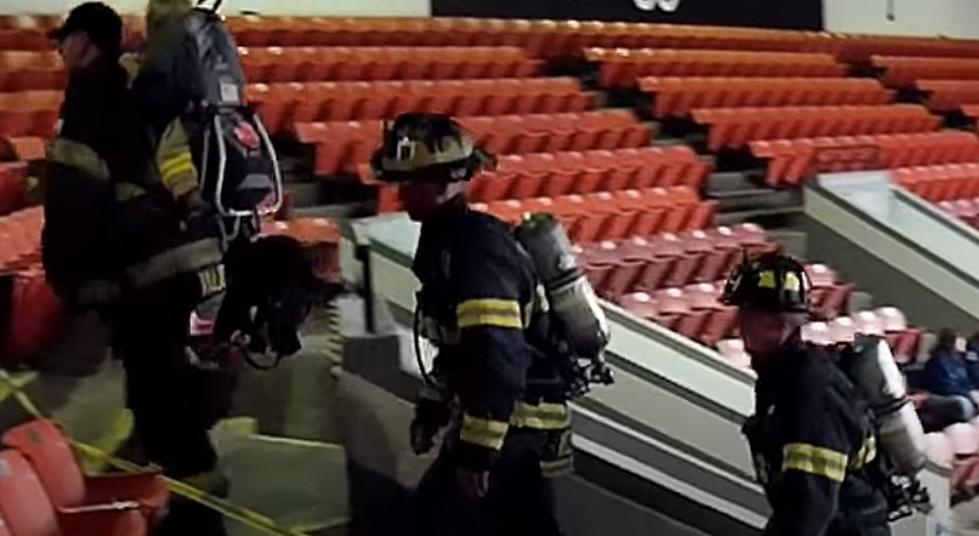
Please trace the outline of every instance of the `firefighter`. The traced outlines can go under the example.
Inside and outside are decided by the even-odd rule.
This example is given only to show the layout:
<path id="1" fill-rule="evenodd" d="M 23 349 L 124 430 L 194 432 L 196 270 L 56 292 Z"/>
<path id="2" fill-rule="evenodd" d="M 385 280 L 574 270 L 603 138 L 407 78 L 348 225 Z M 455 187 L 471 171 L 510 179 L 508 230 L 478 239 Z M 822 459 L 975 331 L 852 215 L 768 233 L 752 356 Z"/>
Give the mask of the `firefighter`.
<path id="1" fill-rule="evenodd" d="M 153 170 L 158 157 L 147 137 L 145 116 L 130 91 L 128 71 L 119 63 L 123 21 L 113 10 L 100 3 L 85 3 L 73 10 L 62 27 L 52 32 L 70 74 L 58 133 L 49 150 L 45 206 L 44 257 L 50 280 L 69 304 L 100 304 L 112 324 L 114 354 L 124 362 L 127 404 L 134 414 L 134 434 L 146 461 L 159 465 L 168 476 L 187 480 L 211 493 L 225 491 L 227 482 L 216 472 L 216 455 L 207 431 L 227 409 L 233 378 L 193 365 L 189 328 L 193 315 L 217 314 L 226 286 L 220 243 L 208 222 L 195 221 Z"/>
<path id="2" fill-rule="evenodd" d="M 57 45 L 69 76 L 55 136 L 48 149 L 44 187 L 45 224 L 42 240 L 43 259 L 48 281 L 71 312 L 81 312 L 96 309 L 104 314 L 120 294 L 121 263 L 116 222 L 113 218 L 114 180 L 140 175 L 143 151 L 139 144 L 139 126 L 128 104 L 126 72 L 118 64 L 123 32 L 122 21 L 118 14 L 105 4 L 90 1 L 73 9 L 62 26 L 49 34 Z"/>
<path id="3" fill-rule="evenodd" d="M 764 534 L 775 536 L 889 535 L 888 504 L 877 466 L 876 434 L 868 406 L 841 368 L 836 365 L 834 352 L 802 342 L 799 330 L 808 320 L 807 300 L 811 284 L 803 266 L 790 257 L 775 253 L 746 262 L 730 277 L 722 301 L 738 307 L 738 321 L 746 349 L 757 374 L 755 415 L 748 420 L 744 428 L 757 471 L 773 511 Z"/>
<path id="4" fill-rule="evenodd" d="M 438 347 L 433 369 L 420 395 L 409 434 L 414 451 L 419 454 L 432 450 L 437 432 L 448 427 L 440 453 L 419 484 L 414 508 L 416 533 L 430 536 L 467 534 L 554 535 L 561 534 L 555 515 L 550 479 L 571 471 L 570 418 L 562 384 L 544 345 L 533 333 L 544 312 L 543 294 L 530 260 L 519 248 L 509 226 L 492 216 L 468 208 L 465 183 L 494 159 L 479 149 L 454 121 L 441 114 L 404 114 L 385 132 L 383 144 L 372 160 L 375 177 L 399 185 L 399 195 L 411 219 L 421 222 L 421 233 L 412 269 L 420 282 L 416 328 Z"/>

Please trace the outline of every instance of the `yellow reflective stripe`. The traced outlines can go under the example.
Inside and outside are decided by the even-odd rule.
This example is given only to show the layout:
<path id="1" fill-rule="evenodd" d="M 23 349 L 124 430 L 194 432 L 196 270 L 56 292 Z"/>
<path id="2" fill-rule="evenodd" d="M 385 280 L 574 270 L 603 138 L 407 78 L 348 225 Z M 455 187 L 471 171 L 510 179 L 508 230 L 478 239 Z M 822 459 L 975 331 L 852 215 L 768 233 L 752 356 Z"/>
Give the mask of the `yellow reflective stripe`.
<path id="1" fill-rule="evenodd" d="M 784 446 L 783 451 L 782 473 L 793 470 L 824 477 L 837 482 L 842 482 L 845 477 L 848 459 L 847 455 L 834 450 L 803 443 L 791 443 Z"/>
<path id="2" fill-rule="evenodd" d="M 784 276 L 781 287 L 785 290 L 799 292 L 802 287 L 802 282 L 798 274 L 791 272 L 787 272 Z M 776 279 L 774 271 L 769 270 L 758 273 L 758 288 L 776 289 Z"/>
<path id="3" fill-rule="evenodd" d="M 511 425 L 516 427 L 546 430 L 555 430 L 569 427 L 571 423 L 571 417 L 568 408 L 565 404 L 547 403 L 542 403 L 538 405 L 533 405 L 522 402 L 517 402 L 510 420 Z"/>
<path id="4" fill-rule="evenodd" d="M 196 172 L 191 155 L 188 151 L 177 156 L 165 159 L 160 164 L 160 173 L 165 181 L 176 176 L 189 172 Z"/>
<path id="5" fill-rule="evenodd" d="M 851 462 L 851 468 L 856 470 L 864 467 L 875 459 L 877 454 L 876 445 L 876 438 L 871 434 L 863 443 L 856 456 Z"/>
<path id="6" fill-rule="evenodd" d="M 758 273 L 758 288 L 776 289 L 776 282 L 775 275 L 774 271 L 769 270 Z"/>
<path id="7" fill-rule="evenodd" d="M 516 329 L 524 329 L 520 304 L 516 301 L 496 299 L 476 299 L 465 301 L 457 306 L 457 326 L 461 329 L 471 327 L 483 326 Z"/>
<path id="8" fill-rule="evenodd" d="M 478 418 L 468 415 L 464 415 L 460 435 L 461 440 L 466 442 L 475 444 L 499 451 L 502 448 L 509 426 L 506 422 Z"/>
<path id="9" fill-rule="evenodd" d="M 567 456 L 551 461 L 541 461 L 540 466 L 542 474 L 545 478 L 552 478 L 569 474 L 573 471 L 574 463 L 573 456 Z"/>

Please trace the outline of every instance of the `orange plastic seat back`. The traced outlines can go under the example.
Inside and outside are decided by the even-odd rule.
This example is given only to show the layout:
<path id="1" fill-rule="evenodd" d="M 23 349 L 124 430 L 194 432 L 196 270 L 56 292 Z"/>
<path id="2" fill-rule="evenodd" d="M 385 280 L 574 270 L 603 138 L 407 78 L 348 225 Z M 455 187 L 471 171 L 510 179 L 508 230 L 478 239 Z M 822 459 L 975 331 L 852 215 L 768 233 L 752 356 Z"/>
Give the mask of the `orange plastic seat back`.
<path id="1" fill-rule="evenodd" d="M 0 514 L 7 528 L 0 529 L 0 535 L 7 533 L 22 536 L 61 536 L 55 512 L 40 480 L 24 456 L 16 451 L 0 451 Z"/>
<path id="2" fill-rule="evenodd" d="M 8 430 L 3 436 L 4 445 L 17 450 L 29 459 L 53 504 L 59 507 L 76 506 L 84 502 L 85 486 L 84 476 L 62 431 L 56 424 L 47 420 L 35 420 Z"/>

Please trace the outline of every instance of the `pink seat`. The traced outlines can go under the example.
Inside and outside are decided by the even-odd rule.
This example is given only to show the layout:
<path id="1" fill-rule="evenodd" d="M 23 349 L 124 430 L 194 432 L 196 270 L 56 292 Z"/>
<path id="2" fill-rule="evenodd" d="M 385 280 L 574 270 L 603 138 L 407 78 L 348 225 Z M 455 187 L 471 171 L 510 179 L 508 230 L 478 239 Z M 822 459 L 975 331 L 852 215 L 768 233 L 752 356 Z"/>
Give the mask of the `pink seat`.
<path id="1" fill-rule="evenodd" d="M 944 434 L 948 437 L 949 443 L 952 453 L 956 456 L 969 456 L 975 454 L 979 449 L 979 431 L 969 423 L 959 423 L 949 426 L 944 430 Z"/>
<path id="2" fill-rule="evenodd" d="M 935 432 L 926 435 L 926 446 L 925 450 L 927 458 L 934 463 L 944 467 L 950 467 L 954 458 L 954 454 L 949 437 L 945 433 Z"/>
<path id="3" fill-rule="evenodd" d="M 906 330 L 908 326 L 904 313 L 895 307 L 881 307 L 875 311 L 876 315 L 883 321 L 883 329 L 887 332 L 898 332 Z"/>
<path id="4" fill-rule="evenodd" d="M 618 303 L 626 310 L 635 315 L 648 320 L 655 320 L 659 314 L 659 310 L 656 301 L 647 293 L 641 292 L 621 296 Z"/>
<path id="5" fill-rule="evenodd" d="M 885 336 L 884 324 L 883 320 L 871 311 L 862 311 L 854 315 L 854 323 L 856 328 L 856 332 L 864 335 L 881 336 Z"/>
<path id="6" fill-rule="evenodd" d="M 832 287 L 836 282 L 836 275 L 834 271 L 826 265 L 820 264 L 812 264 L 807 267 L 807 272 L 814 287 Z"/>
<path id="7" fill-rule="evenodd" d="M 829 334 L 832 341 L 836 343 L 852 343 L 855 339 L 857 329 L 852 319 L 848 317 L 840 317 L 829 323 Z"/>
<path id="8" fill-rule="evenodd" d="M 812 322 L 802 327 L 801 334 L 803 340 L 816 345 L 825 346 L 831 345 L 833 341 L 828 325 L 823 322 Z"/>

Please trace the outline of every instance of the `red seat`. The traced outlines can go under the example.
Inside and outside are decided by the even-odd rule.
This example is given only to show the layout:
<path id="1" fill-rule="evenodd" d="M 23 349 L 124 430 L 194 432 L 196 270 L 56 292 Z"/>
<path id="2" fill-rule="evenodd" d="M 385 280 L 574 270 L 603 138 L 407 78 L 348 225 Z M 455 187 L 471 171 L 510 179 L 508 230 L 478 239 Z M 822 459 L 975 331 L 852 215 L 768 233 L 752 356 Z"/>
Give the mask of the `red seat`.
<path id="1" fill-rule="evenodd" d="M 23 455 L 15 451 L 2 451 L 0 455 L 0 517 L 8 532 L 15 536 L 141 536 L 147 533 L 146 521 L 135 507 L 126 503 L 102 504 L 80 509 L 57 509 L 51 504 L 39 478 Z"/>
<path id="2" fill-rule="evenodd" d="M 35 420 L 8 430 L 3 436 L 4 445 L 18 450 L 31 461 L 53 504 L 59 509 L 83 508 L 89 505 L 121 501 L 131 501 L 137 504 L 148 520 L 152 520 L 168 501 L 168 490 L 162 478 L 156 473 L 110 475 L 94 477 L 85 477 L 61 429 L 53 421 Z"/>

